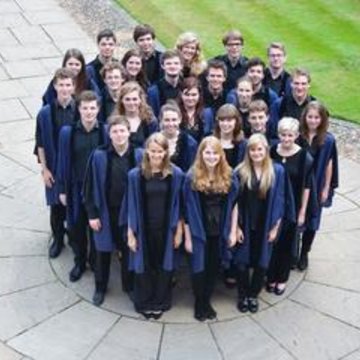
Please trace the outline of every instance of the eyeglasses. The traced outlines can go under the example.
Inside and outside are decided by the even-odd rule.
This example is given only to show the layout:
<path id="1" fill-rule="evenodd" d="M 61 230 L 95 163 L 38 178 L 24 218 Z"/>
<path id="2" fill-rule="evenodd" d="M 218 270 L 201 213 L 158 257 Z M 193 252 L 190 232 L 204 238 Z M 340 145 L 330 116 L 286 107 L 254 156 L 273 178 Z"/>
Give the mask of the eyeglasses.
<path id="1" fill-rule="evenodd" d="M 242 43 L 238 42 L 234 43 L 227 43 L 226 46 L 229 47 L 238 47 L 242 46 Z"/>

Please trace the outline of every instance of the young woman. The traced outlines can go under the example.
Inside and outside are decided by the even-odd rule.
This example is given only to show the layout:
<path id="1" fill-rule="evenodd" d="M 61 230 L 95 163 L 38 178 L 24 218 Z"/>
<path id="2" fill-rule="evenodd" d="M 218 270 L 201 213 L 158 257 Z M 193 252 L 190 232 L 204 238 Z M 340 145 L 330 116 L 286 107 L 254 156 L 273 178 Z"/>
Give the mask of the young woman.
<path id="1" fill-rule="evenodd" d="M 177 99 L 182 117 L 182 121 L 180 125 L 181 129 L 183 130 L 193 137 L 197 142 L 201 141 L 203 137 L 211 134 L 213 127 L 213 112 L 208 108 L 204 108 L 201 85 L 196 76 L 189 76 L 182 81 L 179 86 L 180 92 Z"/>
<path id="2" fill-rule="evenodd" d="M 194 164 L 186 177 L 183 190 L 185 211 L 185 248 L 191 255 L 192 282 L 195 297 L 194 316 L 197 320 L 202 321 L 209 319 L 214 319 L 217 315 L 211 304 L 211 299 L 219 269 L 221 265 L 228 265 L 230 259 L 229 248 L 236 244 L 237 209 L 235 205 L 238 188 L 236 178 L 232 174 L 232 169 L 227 163 L 224 152 L 218 139 L 213 136 L 204 137 L 199 146 Z"/>
<path id="3" fill-rule="evenodd" d="M 280 140 L 279 144 L 272 147 L 270 153 L 273 160 L 284 167 L 288 180 L 285 187 L 285 195 L 288 202 L 286 208 L 286 212 L 277 243 L 275 244 L 270 264 L 267 275 L 267 284 L 266 288 L 268 292 L 274 292 L 277 296 L 284 293 L 289 276 L 293 259 L 296 253 L 297 248 L 296 240 L 298 228 L 304 225 L 306 218 L 309 200 L 310 191 L 312 183 L 312 171 L 313 159 L 309 153 L 295 142 L 299 135 L 299 121 L 293 118 L 284 117 L 278 124 L 278 135 Z"/>
<path id="4" fill-rule="evenodd" d="M 158 123 L 146 101 L 145 92 L 138 83 L 132 81 L 124 84 L 121 89 L 117 106 L 117 114 L 125 116 L 130 124 L 130 143 L 135 147 L 143 147 L 146 140 L 150 135 L 158 130 Z"/>
<path id="5" fill-rule="evenodd" d="M 262 288 L 264 279 L 270 260 L 273 244 L 277 238 L 281 220 L 284 214 L 285 200 L 284 196 L 285 176 L 283 167 L 273 163 L 270 157 L 268 143 L 263 134 L 254 134 L 249 138 L 244 161 L 240 165 L 237 170 L 240 181 L 240 188 L 238 200 L 238 240 L 240 244 L 236 250 L 235 261 L 238 267 L 238 311 L 243 312 L 249 311 L 254 313 L 258 311 L 258 295 Z M 250 268 L 254 269 L 250 277 Z"/>
<path id="6" fill-rule="evenodd" d="M 184 62 L 183 73 L 184 78 L 185 78 L 191 75 L 199 76 L 206 68 L 206 63 L 203 59 L 200 42 L 196 34 L 191 32 L 185 32 L 178 36 L 175 47 L 181 54 Z"/>
<path id="7" fill-rule="evenodd" d="M 126 81 L 135 81 L 146 91 L 149 85 L 146 75 L 144 61 L 139 51 L 135 49 L 129 49 L 124 55 L 121 61 L 126 73 L 125 78 Z"/>
<path id="8" fill-rule="evenodd" d="M 162 133 L 167 139 L 169 143 L 169 153 L 171 162 L 178 166 L 185 172 L 190 168 L 195 158 L 197 147 L 197 143 L 190 135 L 185 132 L 180 130 L 181 118 L 181 113 L 176 103 L 172 101 L 170 101 L 161 108 L 160 115 L 160 128 Z"/>
<path id="9" fill-rule="evenodd" d="M 301 118 L 301 135 L 299 143 L 303 147 L 308 150 L 314 159 L 315 189 L 318 203 L 317 210 L 312 219 L 306 223 L 306 228 L 302 236 L 302 246 L 298 266 L 299 270 L 304 271 L 308 266 L 308 255 L 317 230 L 319 229 L 323 207 L 330 207 L 332 204 L 332 199 L 334 195 L 334 191 L 338 186 L 338 167 L 337 150 L 335 138 L 331 133 L 327 132 L 329 124 L 329 114 L 327 109 L 320 103 L 316 101 L 311 101 L 305 108 Z"/>
<path id="10" fill-rule="evenodd" d="M 95 82 L 87 75 L 86 70 L 85 60 L 83 55 L 80 50 L 74 48 L 67 50 L 63 58 L 62 67 L 69 69 L 74 73 L 75 79 L 75 86 L 74 95 L 75 97 L 79 96 L 82 91 L 87 90 L 91 90 L 100 96 L 100 92 Z M 42 98 L 43 104 L 44 105 L 51 103 L 56 99 L 56 93 L 52 80 L 46 90 Z"/>
<path id="11" fill-rule="evenodd" d="M 119 219 L 127 184 L 127 177 L 128 171 L 136 166 L 141 160 L 143 150 L 132 148 L 129 143 L 130 131 L 130 125 L 124 116 L 111 116 L 108 121 L 108 130 L 111 143 L 95 150 L 89 161 L 84 187 L 84 201 L 89 219 L 89 225 L 93 232 L 96 253 L 95 272 L 95 292 L 93 298 L 93 303 L 98 306 L 104 301 L 109 279 L 111 258 L 112 251 L 116 249 L 120 250 L 122 255 L 121 266 L 122 287 L 125 292 L 132 290 L 132 277 L 128 270 L 128 250 L 124 237 L 124 230 L 119 227 Z"/>
<path id="12" fill-rule="evenodd" d="M 251 128 L 250 124 L 248 120 L 249 114 L 249 107 L 254 95 L 253 85 L 250 78 L 246 76 L 244 76 L 237 81 L 237 85 L 235 90 L 229 92 L 226 101 L 234 105 L 238 110 L 240 114 L 243 121 L 243 130 L 246 138 L 250 137 L 251 133 Z"/>
<path id="13" fill-rule="evenodd" d="M 183 173 L 179 168 L 171 164 L 169 158 L 169 145 L 167 139 L 160 133 L 155 133 L 150 136 L 146 142 L 145 151 L 141 167 L 131 170 L 128 176 L 128 245 L 130 249 L 130 270 L 134 270 L 134 292 L 133 297 L 135 310 L 148 318 L 152 317 L 156 319 L 160 318 L 163 312 L 169 310 L 171 306 L 172 277 L 174 269 L 174 249 L 178 248 L 182 240 L 182 227 L 180 211 L 180 200 L 183 181 Z"/>

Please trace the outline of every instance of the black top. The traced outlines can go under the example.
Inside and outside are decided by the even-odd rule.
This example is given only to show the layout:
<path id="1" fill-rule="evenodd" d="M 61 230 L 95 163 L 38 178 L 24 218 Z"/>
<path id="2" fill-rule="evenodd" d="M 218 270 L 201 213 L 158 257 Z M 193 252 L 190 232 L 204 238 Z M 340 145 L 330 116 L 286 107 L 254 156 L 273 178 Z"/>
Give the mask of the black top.
<path id="1" fill-rule="evenodd" d="M 148 80 L 150 84 L 152 84 L 160 80 L 163 75 L 163 71 L 161 67 L 160 59 L 162 54 L 160 51 L 156 50 L 152 54 L 149 58 L 145 59 L 144 57 L 145 72 Z"/>
<path id="2" fill-rule="evenodd" d="M 219 108 L 226 103 L 226 94 L 225 90 L 222 91 L 217 98 L 214 98 L 213 94 L 209 91 L 207 84 L 203 89 L 203 95 L 204 107 L 211 107 L 213 110 L 215 115 Z"/>
<path id="3" fill-rule="evenodd" d="M 238 152 L 238 148 L 235 146 L 231 147 L 233 148 L 223 148 L 223 149 L 225 153 L 226 159 L 229 165 L 233 168 L 235 168 L 238 164 L 237 165 Z"/>
<path id="4" fill-rule="evenodd" d="M 287 84 L 290 78 L 290 74 L 286 71 L 284 70 L 280 73 L 278 77 L 274 78 L 273 78 L 269 69 L 270 68 L 266 68 L 265 70 L 265 74 L 263 82 L 265 86 L 266 86 L 272 89 L 278 96 L 282 96 L 285 95 L 286 87 Z"/>
<path id="5" fill-rule="evenodd" d="M 253 101 L 258 100 L 263 100 L 267 105 L 269 109 L 271 105 L 269 87 L 262 85 L 259 91 L 255 93 L 254 94 L 252 98 Z"/>
<path id="6" fill-rule="evenodd" d="M 170 183 L 171 176 L 167 176 L 166 178 L 162 178 L 162 173 L 156 173 L 149 179 L 142 178 L 142 180 L 144 183 L 144 219 L 146 228 L 151 229 L 164 229 L 166 222 L 167 224 L 168 210 L 167 212 L 170 195 L 170 189 L 171 181 Z"/>
<path id="7" fill-rule="evenodd" d="M 131 145 L 135 148 L 139 147 L 143 147 L 148 136 L 148 129 L 146 123 L 143 121 L 141 121 L 136 131 L 137 132 L 131 132 L 130 135 L 129 141 Z"/>
<path id="8" fill-rule="evenodd" d="M 241 116 L 242 122 L 242 124 L 244 135 L 247 139 L 248 138 L 251 136 L 251 126 L 248 120 L 249 116 L 249 111 L 247 110 L 243 111 L 238 108 L 238 110 Z"/>
<path id="9" fill-rule="evenodd" d="M 181 130 L 185 132 L 191 136 L 199 143 L 203 137 L 204 133 L 204 129 L 203 122 L 200 116 L 195 121 L 193 126 L 190 126 L 188 123 L 187 125 L 183 123 L 180 126 Z"/>
<path id="10" fill-rule="evenodd" d="M 225 205 L 225 195 L 211 192 L 212 193 L 206 193 L 200 192 L 200 200 L 203 214 L 204 228 L 207 236 L 211 236 L 212 237 L 221 235 L 221 219 L 224 203 Z"/>
<path id="11" fill-rule="evenodd" d="M 95 78 L 93 78 L 99 89 L 100 90 L 102 90 L 105 86 L 105 84 L 100 72 L 103 66 L 103 63 L 99 60 L 99 56 L 98 55 L 95 59 L 90 62 L 87 66 L 91 66 L 94 68 L 95 72 Z"/>
<path id="12" fill-rule="evenodd" d="M 178 85 L 174 87 L 163 78 L 161 80 L 157 82 L 159 93 L 160 106 L 164 105 L 168 99 L 176 99 L 180 91 Z"/>
<path id="13" fill-rule="evenodd" d="M 116 103 L 113 98 L 110 94 L 107 88 L 107 86 L 106 85 L 102 91 L 102 101 L 100 109 L 100 113 L 99 117 L 101 121 L 106 122 L 109 116 L 112 115 L 116 105 Z"/>
<path id="14" fill-rule="evenodd" d="M 280 107 L 279 115 L 279 119 L 286 116 L 292 117 L 299 120 L 304 109 L 310 101 L 312 101 L 316 99 L 310 95 L 306 98 L 304 102 L 300 105 L 297 103 L 292 95 L 287 95 L 289 96 L 284 96 L 281 102 Z"/>
<path id="15" fill-rule="evenodd" d="M 247 206 L 248 204 L 249 210 L 250 230 L 255 231 L 260 230 L 258 229 L 263 229 L 266 215 L 265 211 L 266 207 L 266 199 L 260 198 L 259 193 L 260 179 L 258 180 L 253 172 L 252 181 L 252 189 L 248 189 L 248 195 L 246 201 Z"/>
<path id="16" fill-rule="evenodd" d="M 73 134 L 72 145 L 73 162 L 72 164 L 76 182 L 83 182 L 84 178 L 89 157 L 94 149 L 101 144 L 102 135 L 100 127 L 96 124 L 91 131 L 87 132 L 80 121 L 75 125 Z"/>

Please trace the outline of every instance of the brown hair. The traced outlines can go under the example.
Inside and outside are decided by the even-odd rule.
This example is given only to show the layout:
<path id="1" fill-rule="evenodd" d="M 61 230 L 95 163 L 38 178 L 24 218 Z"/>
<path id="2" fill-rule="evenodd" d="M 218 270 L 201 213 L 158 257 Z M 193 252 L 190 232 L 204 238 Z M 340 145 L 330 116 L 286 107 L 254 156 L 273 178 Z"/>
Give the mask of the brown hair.
<path id="1" fill-rule="evenodd" d="M 164 63 L 167 59 L 171 59 L 177 57 L 180 59 L 181 64 L 183 64 L 183 59 L 181 53 L 177 50 L 165 50 L 167 51 L 163 52 L 160 58 L 160 61 L 161 65 L 164 65 Z"/>
<path id="2" fill-rule="evenodd" d="M 114 70 L 120 70 L 121 76 L 123 78 L 125 77 L 125 73 L 124 69 L 121 64 L 117 61 L 112 60 L 104 65 L 101 70 L 100 73 L 103 79 L 105 79 L 107 71 L 108 72 L 110 72 Z"/>
<path id="3" fill-rule="evenodd" d="M 111 128 L 116 125 L 121 125 L 126 126 L 126 127 L 130 132 L 130 124 L 126 117 L 122 115 L 111 115 L 107 120 L 108 128 L 108 132 L 110 132 Z"/>
<path id="4" fill-rule="evenodd" d="M 286 55 L 286 50 L 284 44 L 280 42 L 271 42 L 267 48 L 267 54 L 269 55 L 271 49 L 277 49 L 283 52 L 284 55 Z"/>
<path id="5" fill-rule="evenodd" d="M 236 30 L 231 30 L 224 34 L 224 35 L 222 39 L 222 42 L 225 47 L 229 41 L 238 40 L 241 42 L 241 45 L 244 45 L 244 39 L 240 31 Z"/>
<path id="6" fill-rule="evenodd" d="M 165 111 L 171 111 L 177 113 L 177 114 L 179 117 L 180 121 L 182 121 L 182 114 L 180 109 L 178 105 L 175 100 L 171 99 L 170 99 L 161 107 L 159 115 L 159 122 L 161 123 L 163 119 Z"/>
<path id="7" fill-rule="evenodd" d="M 81 104 L 81 102 L 89 102 L 96 101 L 97 105 L 100 106 L 100 101 L 97 95 L 94 91 L 88 90 L 84 90 L 86 91 L 81 92 L 77 99 L 78 106 L 82 105 Z"/>
<path id="8" fill-rule="evenodd" d="M 56 70 L 53 77 L 53 81 L 54 85 L 58 80 L 68 79 L 71 79 L 74 84 L 75 84 L 75 77 L 73 73 L 70 69 L 64 68 L 60 68 Z"/>
<path id="9" fill-rule="evenodd" d="M 249 115 L 252 112 L 265 112 L 266 115 L 268 115 L 269 111 L 269 109 L 265 101 L 261 100 L 255 100 L 250 103 L 248 111 L 249 111 Z"/>
<path id="10" fill-rule="evenodd" d="M 246 66 L 247 70 L 247 71 L 251 68 L 255 66 L 260 66 L 264 69 L 262 70 L 265 71 L 266 66 L 264 61 L 258 57 L 254 57 L 250 59 L 249 59 Z"/>
<path id="11" fill-rule="evenodd" d="M 206 75 L 208 75 L 210 69 L 220 69 L 222 70 L 225 77 L 226 79 L 227 77 L 227 68 L 225 64 L 222 60 L 218 60 L 215 59 L 208 61 L 208 64 L 206 68 Z"/>
<path id="12" fill-rule="evenodd" d="M 219 121 L 226 118 L 235 119 L 235 127 L 233 133 L 233 143 L 237 143 L 241 141 L 243 137 L 242 124 L 242 120 L 241 116 L 239 112 L 234 105 L 230 104 L 223 104 L 219 109 L 216 114 L 216 120 L 214 130 L 214 136 L 218 138 L 219 140 L 221 137 L 221 132 L 219 124 Z"/>
<path id="13" fill-rule="evenodd" d="M 152 39 L 155 39 L 155 31 L 150 25 L 146 24 L 138 24 L 134 29 L 133 34 L 133 38 L 135 42 L 141 37 L 146 35 L 149 34 L 151 35 Z"/>
<path id="14" fill-rule="evenodd" d="M 140 51 L 136 49 L 129 49 L 124 55 L 121 61 L 122 66 L 123 65 L 125 72 L 125 76 L 127 81 L 135 81 L 139 83 L 141 87 L 146 88 L 148 84 L 148 82 L 145 70 L 145 64 L 144 60 L 141 55 Z M 128 73 L 126 69 L 126 65 L 129 60 L 132 57 L 136 57 L 140 59 L 141 63 L 141 68 L 135 79 L 131 77 Z"/>
<path id="15" fill-rule="evenodd" d="M 97 39 L 96 37 L 97 43 L 98 45 L 103 38 L 109 38 L 113 39 L 116 44 L 117 42 L 117 41 L 115 33 L 110 29 L 103 29 L 105 30 L 101 30 L 97 35 Z"/>

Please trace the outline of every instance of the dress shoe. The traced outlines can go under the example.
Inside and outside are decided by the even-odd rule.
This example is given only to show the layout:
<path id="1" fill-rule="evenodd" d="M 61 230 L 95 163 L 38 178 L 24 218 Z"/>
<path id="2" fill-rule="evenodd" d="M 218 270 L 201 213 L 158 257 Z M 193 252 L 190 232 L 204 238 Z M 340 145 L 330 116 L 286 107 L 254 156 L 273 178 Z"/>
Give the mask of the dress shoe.
<path id="1" fill-rule="evenodd" d="M 151 312 L 145 311 L 147 312 L 140 312 L 145 318 L 147 320 L 151 319 L 153 314 Z"/>
<path id="2" fill-rule="evenodd" d="M 204 307 L 202 303 L 196 301 L 195 303 L 194 312 L 194 318 L 202 322 L 206 320 L 207 318 Z"/>
<path id="3" fill-rule="evenodd" d="M 237 306 L 238 310 L 242 313 L 246 313 L 249 310 L 248 305 L 248 300 L 245 296 L 244 298 L 238 300 Z"/>
<path id="4" fill-rule="evenodd" d="M 105 297 L 105 293 L 102 291 L 96 290 L 93 296 L 93 297 L 92 301 L 95 306 L 100 306 L 104 301 Z"/>
<path id="5" fill-rule="evenodd" d="M 237 283 L 235 278 L 230 277 L 226 277 L 225 279 L 224 277 L 224 284 L 226 287 L 226 288 L 230 289 L 234 289 L 236 287 Z"/>
<path id="6" fill-rule="evenodd" d="M 306 270 L 308 266 L 308 254 L 306 253 L 302 253 L 299 260 L 297 265 L 299 270 L 302 271 Z"/>
<path id="7" fill-rule="evenodd" d="M 151 315 L 154 320 L 158 320 L 162 317 L 163 313 L 163 311 L 153 311 L 151 314 Z"/>
<path id="8" fill-rule="evenodd" d="M 64 245 L 63 246 L 63 241 L 57 240 L 54 239 L 49 249 L 49 257 L 52 258 L 57 258 L 60 254 Z"/>
<path id="9" fill-rule="evenodd" d="M 85 270 L 85 268 L 79 265 L 75 265 L 70 272 L 69 276 L 69 280 L 72 282 L 74 282 L 78 281 L 81 277 Z"/>
<path id="10" fill-rule="evenodd" d="M 216 318 L 217 317 L 217 313 L 210 303 L 206 303 L 208 304 L 205 304 L 205 315 L 207 319 L 212 320 Z"/>
<path id="11" fill-rule="evenodd" d="M 286 285 L 287 284 L 283 283 L 284 286 L 279 287 L 279 284 L 277 284 L 274 290 L 275 295 L 280 296 L 283 294 L 284 294 L 284 293 L 286 289 Z"/>
<path id="12" fill-rule="evenodd" d="M 257 298 L 255 298 L 249 297 L 248 300 L 248 308 L 251 313 L 255 313 L 257 312 L 259 307 Z"/>
<path id="13" fill-rule="evenodd" d="M 276 284 L 274 283 L 267 283 L 265 288 L 266 290 L 266 292 L 270 293 L 274 293 L 276 286 Z"/>

